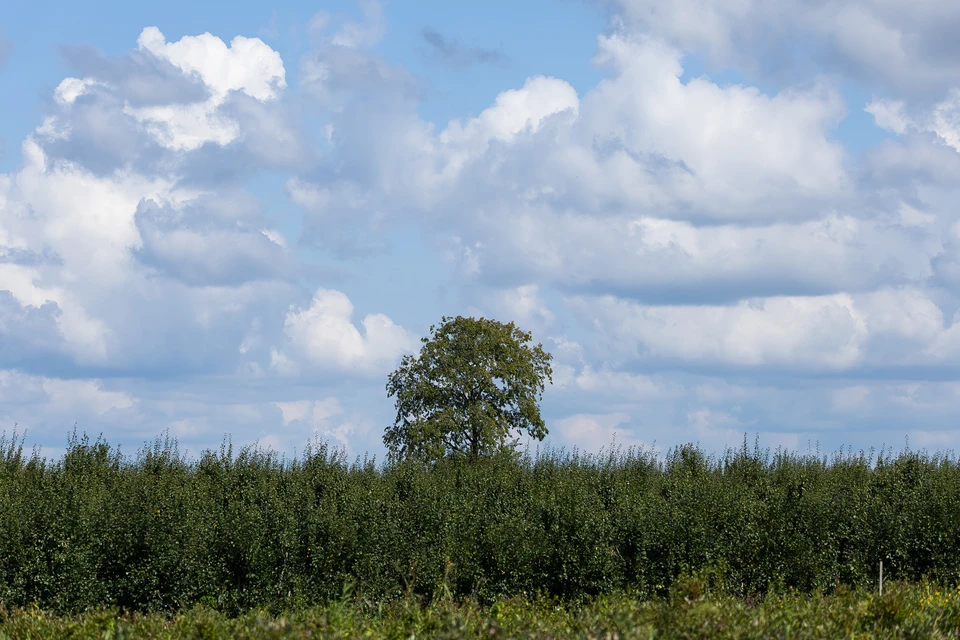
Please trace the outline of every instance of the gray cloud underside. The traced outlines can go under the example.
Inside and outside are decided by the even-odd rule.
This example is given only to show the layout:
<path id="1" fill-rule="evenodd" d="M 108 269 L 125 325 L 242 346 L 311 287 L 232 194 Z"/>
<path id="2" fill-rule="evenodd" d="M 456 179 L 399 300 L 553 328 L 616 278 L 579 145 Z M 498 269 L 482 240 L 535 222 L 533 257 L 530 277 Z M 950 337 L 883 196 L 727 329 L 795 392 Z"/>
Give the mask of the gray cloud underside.
<path id="1" fill-rule="evenodd" d="M 438 60 L 444 64 L 460 69 L 465 69 L 478 64 L 487 64 L 504 68 L 510 64 L 510 58 L 502 51 L 497 49 L 478 47 L 462 47 L 456 39 L 449 39 L 437 30 L 429 26 L 423 28 L 420 35 L 423 40 L 430 48 L 428 57 Z"/>

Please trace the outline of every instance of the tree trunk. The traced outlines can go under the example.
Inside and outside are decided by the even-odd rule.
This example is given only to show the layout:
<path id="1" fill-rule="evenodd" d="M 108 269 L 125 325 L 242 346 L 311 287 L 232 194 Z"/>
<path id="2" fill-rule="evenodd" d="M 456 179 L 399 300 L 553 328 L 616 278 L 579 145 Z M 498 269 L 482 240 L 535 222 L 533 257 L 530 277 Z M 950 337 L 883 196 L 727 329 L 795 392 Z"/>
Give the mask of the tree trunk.
<path id="1" fill-rule="evenodd" d="M 471 455 L 472 459 L 476 460 L 479 456 L 479 428 L 475 424 L 471 426 L 471 431 L 472 435 L 471 444 Z"/>

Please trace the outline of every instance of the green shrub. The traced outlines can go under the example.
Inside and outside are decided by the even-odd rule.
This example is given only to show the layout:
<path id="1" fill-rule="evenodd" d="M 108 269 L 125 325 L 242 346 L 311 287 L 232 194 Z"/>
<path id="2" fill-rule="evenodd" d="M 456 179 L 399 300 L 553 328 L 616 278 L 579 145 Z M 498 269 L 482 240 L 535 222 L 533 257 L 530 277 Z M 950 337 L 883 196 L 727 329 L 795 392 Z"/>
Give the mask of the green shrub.
<path id="1" fill-rule="evenodd" d="M 188 461 L 170 438 L 160 439 L 128 458 L 102 440 L 73 435 L 64 456 L 55 462 L 23 453 L 23 439 L 0 437 L 0 607 L 38 607 L 63 614 L 110 606 L 126 611 L 175 611 L 201 604 L 230 614 L 260 608 L 272 611 L 323 604 L 340 598 L 346 589 L 371 602 L 473 598 L 482 604 L 526 594 L 582 602 L 603 594 L 625 591 L 639 598 L 668 597 L 680 575 L 697 576 L 674 589 L 754 597 L 773 592 L 830 592 L 839 585 L 867 589 L 875 587 L 881 559 L 887 579 L 957 584 L 960 575 L 960 466 L 947 456 L 905 452 L 897 456 L 842 453 L 831 457 L 743 448 L 712 457 L 688 444 L 659 457 L 646 450 L 611 450 L 597 456 L 556 450 L 516 457 L 379 464 L 370 460 L 348 462 L 343 452 L 316 441 L 293 461 L 250 447 L 235 452 L 229 442 Z"/>

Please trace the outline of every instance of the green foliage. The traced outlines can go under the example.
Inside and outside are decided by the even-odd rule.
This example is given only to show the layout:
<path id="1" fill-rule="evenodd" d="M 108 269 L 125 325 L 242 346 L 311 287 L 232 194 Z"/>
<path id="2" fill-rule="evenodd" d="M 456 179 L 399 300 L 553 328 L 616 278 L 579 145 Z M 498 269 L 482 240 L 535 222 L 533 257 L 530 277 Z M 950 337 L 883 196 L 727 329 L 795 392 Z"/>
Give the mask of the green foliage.
<path id="1" fill-rule="evenodd" d="M 517 329 L 513 323 L 503 324 L 493 320 L 459 317 L 444 318 L 441 327 L 430 326 L 431 338 L 422 338 L 423 346 L 419 357 L 405 356 L 399 368 L 389 376 L 386 388 L 389 397 L 396 396 L 397 415 L 393 426 L 387 428 L 383 440 L 393 457 L 398 459 L 415 458 L 432 462 L 449 454 L 474 459 L 515 448 L 517 440 L 508 443 L 509 434 L 526 432 L 540 441 L 548 434 L 537 403 L 542 397 L 545 378 L 552 383 L 551 355 L 545 352 L 540 344 L 532 348 L 527 345 L 532 335 Z"/>
<path id="2" fill-rule="evenodd" d="M 960 574 L 960 466 L 954 459 L 911 452 L 876 457 L 849 453 L 826 457 L 742 448 L 714 458 L 688 444 L 659 457 L 643 449 L 611 450 L 596 456 L 554 451 L 468 460 L 447 458 L 428 466 L 415 461 L 347 461 L 343 452 L 316 441 L 292 461 L 249 447 L 235 452 L 229 442 L 188 461 L 172 440 L 162 438 L 127 458 L 100 439 L 72 436 L 66 454 L 56 462 L 23 453 L 22 440 L 0 437 L 0 606 L 75 613 L 104 606 L 143 612 L 179 611 L 200 605 L 233 615 L 257 608 L 276 613 L 337 601 L 347 594 L 374 603 L 459 601 L 466 596 L 484 604 L 524 595 L 554 597 L 569 603 L 585 602 L 603 594 L 626 592 L 637 598 L 698 598 L 706 592 L 745 598 L 795 591 L 832 593 L 839 585 L 874 590 L 881 559 L 886 580 L 958 584 Z"/>
<path id="3" fill-rule="evenodd" d="M 928 639 L 955 638 L 960 624 L 960 589 L 941 590 L 930 584 L 896 584 L 881 597 L 874 592 L 840 590 L 830 595 L 773 594 L 761 599 L 734 599 L 707 590 L 693 597 L 679 592 L 669 599 L 641 601 L 622 593 L 600 597 L 578 606 L 548 598 L 511 598 L 485 606 L 470 598 L 460 601 L 442 600 L 427 605 L 409 597 L 392 603 L 374 603 L 346 594 L 325 606 L 271 615 L 255 609 L 234 618 L 201 606 L 171 617 L 164 615 L 118 615 L 117 610 L 101 609 L 70 617 L 56 617 L 36 609 L 0 611 L 0 640 L 35 638 L 183 640 L 197 638 L 217 639 L 354 638 L 438 638 L 445 639 L 554 638 L 685 639 L 734 640 L 784 638 L 820 640 L 826 638 Z M 684 580 L 685 589 L 692 588 L 697 579 Z"/>

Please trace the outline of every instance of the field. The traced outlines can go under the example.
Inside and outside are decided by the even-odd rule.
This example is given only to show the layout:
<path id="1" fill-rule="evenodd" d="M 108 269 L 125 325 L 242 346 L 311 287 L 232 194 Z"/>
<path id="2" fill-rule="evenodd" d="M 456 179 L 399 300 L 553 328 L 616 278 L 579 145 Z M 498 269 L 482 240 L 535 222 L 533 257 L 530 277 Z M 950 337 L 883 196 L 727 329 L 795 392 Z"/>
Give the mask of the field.
<path id="1" fill-rule="evenodd" d="M 743 447 L 714 458 L 691 446 L 677 448 L 661 458 L 649 452 L 612 450 L 600 456 L 553 452 L 464 463 L 446 461 L 433 466 L 350 461 L 318 442 L 292 461 L 255 449 L 207 451 L 195 460 L 183 459 L 173 441 L 159 440 L 127 458 L 103 441 L 74 436 L 65 455 L 56 462 L 25 454 L 16 437 L 0 439 L 0 630 L 10 637 L 240 637 L 293 637 L 308 628 L 321 635 L 504 637 L 539 633 L 541 637 L 675 637 L 937 637 L 956 637 L 960 552 L 960 465 L 948 456 L 909 452 L 797 454 Z M 883 597 L 876 594 L 880 560 L 889 584 Z"/>

